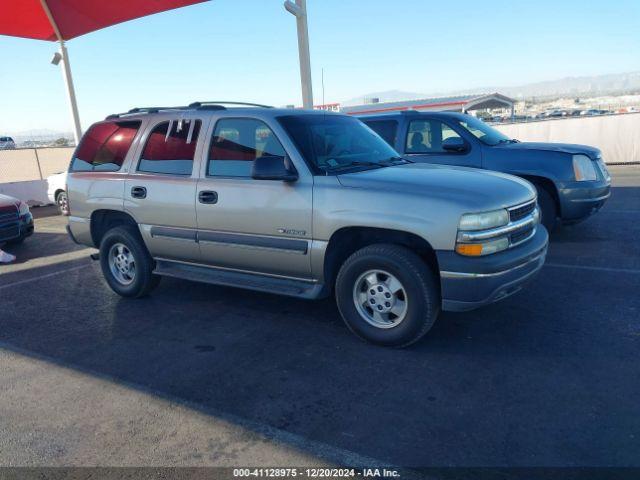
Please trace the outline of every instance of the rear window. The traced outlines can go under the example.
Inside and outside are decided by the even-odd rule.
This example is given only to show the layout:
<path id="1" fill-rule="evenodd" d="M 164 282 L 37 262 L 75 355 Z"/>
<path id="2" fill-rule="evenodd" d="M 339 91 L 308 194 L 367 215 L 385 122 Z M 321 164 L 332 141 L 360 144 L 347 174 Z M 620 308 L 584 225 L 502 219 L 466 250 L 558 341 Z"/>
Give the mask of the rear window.
<path id="1" fill-rule="evenodd" d="M 139 162 L 138 171 L 142 172 L 178 175 L 191 175 L 192 171 L 196 146 L 201 124 L 200 120 L 181 119 L 157 124 L 150 134 Z"/>
<path id="2" fill-rule="evenodd" d="M 104 122 L 93 125 L 84 135 L 75 153 L 71 166 L 71 171 L 117 171 L 121 168 L 127 153 L 142 122 L 138 121 L 129 121 L 125 122 Z"/>

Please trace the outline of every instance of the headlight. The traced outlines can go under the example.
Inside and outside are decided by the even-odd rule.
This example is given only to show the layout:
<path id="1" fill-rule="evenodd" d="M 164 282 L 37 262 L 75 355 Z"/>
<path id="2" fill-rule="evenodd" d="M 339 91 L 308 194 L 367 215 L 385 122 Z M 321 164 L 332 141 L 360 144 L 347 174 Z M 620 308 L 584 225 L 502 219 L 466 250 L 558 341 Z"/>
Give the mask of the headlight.
<path id="1" fill-rule="evenodd" d="M 584 155 L 573 155 L 573 167 L 576 181 L 593 181 L 597 180 L 597 175 L 594 163 L 588 156 Z"/>
<path id="2" fill-rule="evenodd" d="M 503 209 L 483 213 L 473 214 L 466 214 L 461 217 L 459 225 L 459 229 L 468 231 L 483 230 L 503 226 L 509 224 L 509 214 L 507 210 Z"/>
<path id="3" fill-rule="evenodd" d="M 456 246 L 456 252 L 462 255 L 471 256 L 482 256 L 487 255 L 505 250 L 509 247 L 509 241 L 508 237 L 504 237 L 498 239 L 475 243 L 458 243 Z"/>
<path id="4" fill-rule="evenodd" d="M 19 206 L 19 215 L 21 216 L 25 215 L 29 213 L 29 207 L 27 203 L 20 201 Z"/>

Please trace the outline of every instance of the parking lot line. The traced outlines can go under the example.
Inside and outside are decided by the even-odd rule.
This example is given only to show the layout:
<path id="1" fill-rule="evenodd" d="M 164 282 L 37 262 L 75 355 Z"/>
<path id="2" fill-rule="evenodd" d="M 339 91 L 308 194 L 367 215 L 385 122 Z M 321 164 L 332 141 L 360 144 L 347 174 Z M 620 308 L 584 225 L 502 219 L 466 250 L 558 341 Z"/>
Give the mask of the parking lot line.
<path id="1" fill-rule="evenodd" d="M 32 278 L 23 280 L 0 286 L 0 291 L 8 288 L 17 286 L 40 280 L 48 278 L 73 271 L 85 268 L 91 265 L 91 263 L 73 267 L 72 267 Z"/>
<path id="2" fill-rule="evenodd" d="M 545 263 L 545 267 L 574 269 L 596 271 L 612 272 L 621 273 L 640 274 L 640 269 L 632 269 L 622 268 L 606 267 L 592 266 L 578 265 L 555 263 Z"/>

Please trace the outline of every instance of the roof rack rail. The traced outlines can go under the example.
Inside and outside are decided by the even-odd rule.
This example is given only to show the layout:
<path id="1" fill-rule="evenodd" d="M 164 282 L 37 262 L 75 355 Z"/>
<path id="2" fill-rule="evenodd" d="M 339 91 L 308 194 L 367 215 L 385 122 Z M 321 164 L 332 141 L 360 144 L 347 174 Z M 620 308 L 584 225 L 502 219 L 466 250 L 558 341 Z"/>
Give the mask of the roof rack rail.
<path id="1" fill-rule="evenodd" d="M 253 107 L 266 108 L 274 108 L 271 106 L 252 103 L 229 101 L 206 101 L 202 102 L 194 102 L 186 106 L 164 107 L 139 107 L 133 108 L 126 112 L 107 115 L 106 120 L 110 120 L 123 117 L 123 116 L 144 113 L 150 114 L 157 113 L 161 111 L 174 110 L 226 110 L 225 105 L 232 105 Z"/>
<path id="2" fill-rule="evenodd" d="M 107 116 L 106 119 L 107 120 L 123 117 L 122 116 L 137 114 L 140 113 L 146 113 L 150 114 L 165 110 L 184 110 L 190 108 L 183 106 L 177 106 L 173 107 L 139 107 L 133 108 L 126 112 L 112 114 Z"/>
<path id="3" fill-rule="evenodd" d="M 250 107 L 269 108 L 273 108 L 273 106 L 266 105 L 253 103 L 244 102 L 228 101 L 205 101 L 201 102 L 197 101 L 190 104 L 188 108 L 192 108 L 202 110 L 210 109 L 213 110 L 221 110 L 225 109 L 224 105 L 246 106 Z"/>

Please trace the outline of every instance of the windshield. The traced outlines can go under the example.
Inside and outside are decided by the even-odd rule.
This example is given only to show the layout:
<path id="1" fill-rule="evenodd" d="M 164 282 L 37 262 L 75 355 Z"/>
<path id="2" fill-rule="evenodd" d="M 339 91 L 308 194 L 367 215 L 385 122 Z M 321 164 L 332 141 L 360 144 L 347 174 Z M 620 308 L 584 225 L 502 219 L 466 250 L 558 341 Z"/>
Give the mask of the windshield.
<path id="1" fill-rule="evenodd" d="M 488 145 L 493 146 L 503 143 L 510 143 L 516 141 L 511 139 L 499 131 L 491 127 L 482 121 L 472 116 L 468 116 L 463 120 L 457 120 L 458 124 L 484 143 Z"/>
<path id="2" fill-rule="evenodd" d="M 319 114 L 315 115 L 295 115 L 279 117 L 279 121 L 292 139 L 307 162 L 316 173 L 328 174 L 351 169 L 360 169 L 379 168 L 396 164 L 410 162 L 401 158 L 398 153 L 372 130 L 357 119 L 345 116 Z"/>

